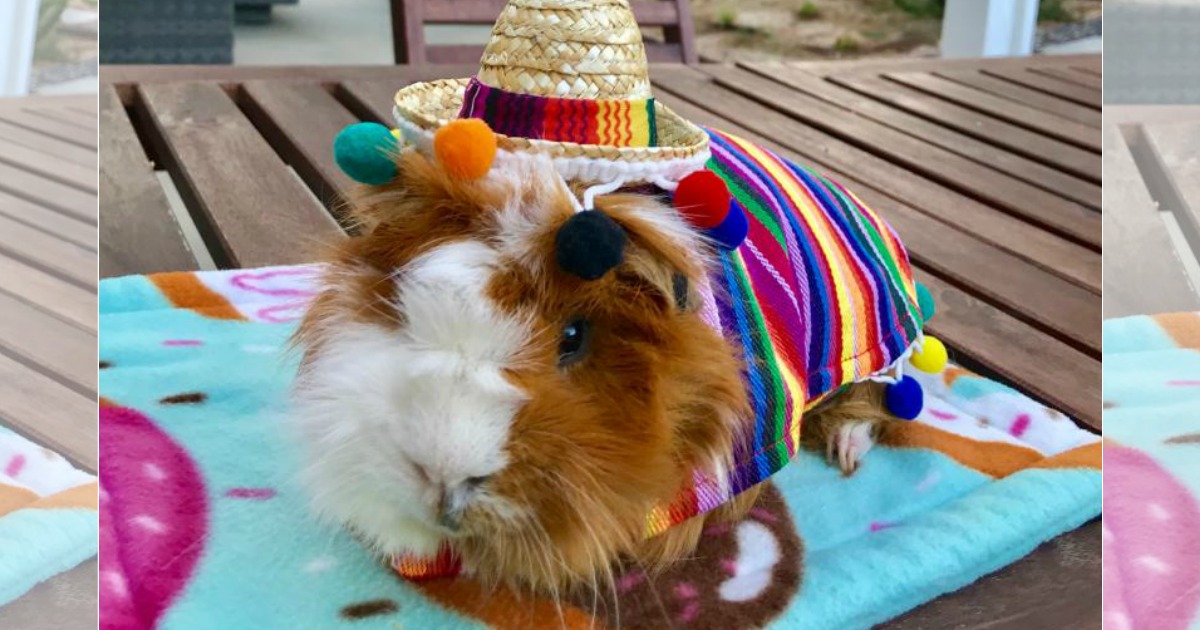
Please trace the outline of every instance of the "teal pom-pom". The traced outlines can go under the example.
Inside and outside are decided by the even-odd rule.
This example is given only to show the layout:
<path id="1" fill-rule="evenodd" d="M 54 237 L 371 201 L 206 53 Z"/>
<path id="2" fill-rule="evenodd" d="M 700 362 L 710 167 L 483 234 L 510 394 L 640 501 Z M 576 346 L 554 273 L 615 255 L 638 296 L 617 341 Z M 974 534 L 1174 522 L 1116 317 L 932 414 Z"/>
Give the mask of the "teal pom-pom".
<path id="1" fill-rule="evenodd" d="M 910 376 L 903 376 L 900 381 L 888 385 L 885 392 L 885 399 L 888 410 L 896 417 L 907 420 L 912 420 L 919 415 L 923 407 L 923 389 L 917 381 Z"/>
<path id="2" fill-rule="evenodd" d="M 390 155 L 396 151 L 397 143 L 396 138 L 386 126 L 377 123 L 365 122 L 347 126 L 337 136 L 334 143 L 334 155 L 336 163 L 348 176 L 358 182 L 371 185 L 383 185 L 395 179 L 397 175 L 396 165 Z"/>
<path id="3" fill-rule="evenodd" d="M 916 282 L 915 288 L 916 288 L 918 306 L 924 321 L 930 320 L 936 314 L 936 306 L 932 295 L 928 288 L 920 282 Z"/>

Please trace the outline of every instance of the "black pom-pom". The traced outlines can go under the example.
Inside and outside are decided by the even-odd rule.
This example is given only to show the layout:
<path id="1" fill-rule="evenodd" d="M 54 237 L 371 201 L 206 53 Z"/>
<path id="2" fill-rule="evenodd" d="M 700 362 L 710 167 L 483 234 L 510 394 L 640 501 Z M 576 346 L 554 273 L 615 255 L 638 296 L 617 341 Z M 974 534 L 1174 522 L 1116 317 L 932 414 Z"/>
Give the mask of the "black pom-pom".
<path id="1" fill-rule="evenodd" d="M 561 226 L 556 235 L 556 256 L 559 266 L 565 271 L 588 281 L 598 279 L 622 262 L 627 238 L 625 232 L 613 219 L 601 212 L 593 210 L 577 213 Z"/>

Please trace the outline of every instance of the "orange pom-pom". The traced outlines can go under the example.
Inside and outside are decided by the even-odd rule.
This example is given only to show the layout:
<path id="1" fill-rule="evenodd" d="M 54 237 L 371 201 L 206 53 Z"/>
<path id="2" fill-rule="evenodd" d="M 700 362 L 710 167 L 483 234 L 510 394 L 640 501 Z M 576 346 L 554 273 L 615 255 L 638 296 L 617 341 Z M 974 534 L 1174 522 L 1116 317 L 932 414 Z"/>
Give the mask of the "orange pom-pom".
<path id="1" fill-rule="evenodd" d="M 441 165 L 452 176 L 463 179 L 478 179 L 486 175 L 494 160 L 497 150 L 497 138 L 487 123 L 479 119 L 460 119 L 448 123 L 437 131 L 434 136 L 434 152 Z"/>

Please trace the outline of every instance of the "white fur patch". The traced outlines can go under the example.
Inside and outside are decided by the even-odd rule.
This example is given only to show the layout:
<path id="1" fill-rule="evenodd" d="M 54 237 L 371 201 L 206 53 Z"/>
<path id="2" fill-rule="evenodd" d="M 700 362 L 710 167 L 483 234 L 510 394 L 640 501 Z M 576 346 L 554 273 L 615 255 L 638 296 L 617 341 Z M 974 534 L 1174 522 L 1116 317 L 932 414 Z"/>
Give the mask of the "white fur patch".
<path id="1" fill-rule="evenodd" d="M 395 275 L 398 304 L 378 308 L 396 308 L 406 323 L 397 331 L 353 321 L 324 322 L 324 343 L 297 384 L 295 421 L 308 459 L 305 477 L 318 511 L 330 520 L 352 527 L 386 554 L 432 552 L 444 534 L 436 526 L 435 508 L 442 487 L 452 489 L 468 478 L 495 474 L 508 463 L 505 446 L 513 419 L 525 395 L 503 377 L 502 371 L 530 338 L 530 326 L 498 311 L 483 292 L 497 265 L 497 252 L 483 243 L 466 241 L 443 245 L 421 255 Z"/>

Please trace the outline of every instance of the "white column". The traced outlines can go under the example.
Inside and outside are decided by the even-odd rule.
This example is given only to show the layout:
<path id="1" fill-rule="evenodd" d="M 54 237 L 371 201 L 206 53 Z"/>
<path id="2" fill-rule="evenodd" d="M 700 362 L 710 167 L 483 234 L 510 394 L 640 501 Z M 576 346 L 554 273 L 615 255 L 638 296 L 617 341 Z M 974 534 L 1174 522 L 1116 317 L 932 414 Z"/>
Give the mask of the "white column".
<path id="1" fill-rule="evenodd" d="M 29 89 L 33 53 L 36 36 L 39 4 L 40 0 L 0 0 L 0 97 L 25 95 Z"/>
<path id="2" fill-rule="evenodd" d="M 1026 56 L 1032 54 L 1035 37 L 1039 0 L 947 0 L 943 20 L 940 49 L 943 57 L 951 58 L 1005 56 Z"/>

